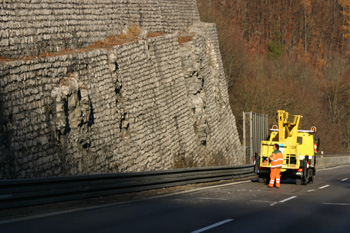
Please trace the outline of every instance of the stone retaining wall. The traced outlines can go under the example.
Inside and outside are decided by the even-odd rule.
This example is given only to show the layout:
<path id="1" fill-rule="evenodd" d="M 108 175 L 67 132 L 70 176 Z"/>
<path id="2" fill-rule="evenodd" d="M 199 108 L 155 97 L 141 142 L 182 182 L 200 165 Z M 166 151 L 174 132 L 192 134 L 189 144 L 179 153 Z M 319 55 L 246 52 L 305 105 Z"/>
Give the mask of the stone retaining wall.
<path id="1" fill-rule="evenodd" d="M 135 24 L 149 31 L 172 32 L 185 28 L 194 22 L 199 21 L 199 16 L 197 6 L 195 0 L 101 0 L 60 0 L 56 1 L 46 0 L 4 0 L 0 2 L 0 53 L 2 57 L 13 58 L 22 57 L 28 55 L 36 55 L 48 52 L 59 51 L 65 49 L 75 49 L 80 48 L 106 38 L 111 35 L 120 34 L 127 29 L 131 25 Z"/>
<path id="2" fill-rule="evenodd" d="M 106 1 L 95 1 L 107 5 L 113 3 L 124 4 L 129 13 L 135 9 L 131 4 L 138 5 L 139 12 L 147 12 L 151 4 L 158 4 L 167 18 L 163 23 L 168 33 L 148 38 L 142 33 L 133 42 L 117 45 L 107 49 L 80 50 L 48 56 L 2 60 L 0 64 L 0 179 L 27 178 L 119 172 L 159 170 L 186 167 L 243 164 L 244 160 L 235 122 L 228 100 L 227 86 L 222 66 L 215 24 L 193 22 L 197 11 L 193 8 L 195 1 Z M 11 46 L 6 51 L 7 55 L 21 56 L 31 50 L 35 54 L 41 50 L 32 49 L 35 44 L 18 43 L 24 48 L 16 55 Z M 140 24 L 141 32 L 147 32 L 152 26 L 144 22 L 156 16 L 148 12 L 135 22 Z M 91 0 L 80 1 L 76 0 L 71 3 L 75 6 L 94 5 Z M 18 5 L 17 1 L 6 1 L 15 9 Z M 176 31 L 185 21 L 190 25 Z M 36 3 L 45 1 L 31 1 L 30 6 Z M 187 38 L 184 43 L 178 43 L 183 38 Z M 86 12 L 82 7 L 78 12 Z M 75 25 L 69 20 L 68 25 Z M 101 32 L 108 30 L 101 27 Z M 73 14 L 72 19 L 79 17 Z M 53 5 L 46 0 L 48 6 Z"/>

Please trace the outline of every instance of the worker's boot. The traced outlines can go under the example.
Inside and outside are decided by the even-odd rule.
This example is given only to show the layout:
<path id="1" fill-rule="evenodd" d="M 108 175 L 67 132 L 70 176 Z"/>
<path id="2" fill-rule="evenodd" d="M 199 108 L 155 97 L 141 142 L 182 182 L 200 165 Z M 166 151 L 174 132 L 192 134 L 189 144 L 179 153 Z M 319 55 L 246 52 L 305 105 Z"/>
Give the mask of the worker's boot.
<path id="1" fill-rule="evenodd" d="M 280 179 L 278 178 L 276 178 L 276 188 L 280 188 Z"/>

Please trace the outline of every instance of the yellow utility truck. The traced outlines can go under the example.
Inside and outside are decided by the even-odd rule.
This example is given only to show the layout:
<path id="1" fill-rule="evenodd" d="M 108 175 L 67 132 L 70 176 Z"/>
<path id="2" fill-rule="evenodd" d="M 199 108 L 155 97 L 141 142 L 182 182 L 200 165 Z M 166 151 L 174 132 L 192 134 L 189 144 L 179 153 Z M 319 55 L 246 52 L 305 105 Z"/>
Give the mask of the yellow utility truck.
<path id="1" fill-rule="evenodd" d="M 299 130 L 302 117 L 301 115 L 293 115 L 291 121 L 289 121 L 289 113 L 283 110 L 278 110 L 277 117 L 278 125 L 274 125 L 271 130 L 272 131 L 268 140 L 261 142 L 261 150 L 260 155 L 256 152 L 254 161 L 255 165 L 255 172 L 259 178 L 259 182 L 263 182 L 267 183 L 269 179 L 270 169 L 271 163 L 270 165 L 269 157 L 273 151 L 273 145 L 277 143 L 280 147 L 280 150 L 283 154 L 284 161 L 281 171 L 281 179 L 291 178 L 296 180 L 296 184 L 306 184 L 313 181 L 316 171 L 316 159 L 315 152 L 317 152 L 319 145 L 319 139 L 315 137 L 316 127 L 312 126 L 310 130 Z"/>

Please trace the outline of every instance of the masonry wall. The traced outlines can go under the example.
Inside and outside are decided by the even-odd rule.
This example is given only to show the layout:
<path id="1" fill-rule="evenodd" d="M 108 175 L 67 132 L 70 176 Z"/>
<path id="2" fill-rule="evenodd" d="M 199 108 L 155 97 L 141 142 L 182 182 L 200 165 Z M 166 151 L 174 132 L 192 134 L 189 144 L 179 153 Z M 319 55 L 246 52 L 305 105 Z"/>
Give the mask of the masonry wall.
<path id="1" fill-rule="evenodd" d="M 227 87 L 221 61 L 215 25 L 196 21 L 178 31 L 174 31 L 185 19 L 190 22 L 196 10 L 191 8 L 193 1 L 162 1 L 171 17 L 167 20 L 169 33 L 151 38 L 141 35 L 136 41 L 115 46 L 108 49 L 97 49 L 36 58 L 1 60 L 0 68 L 0 179 L 6 179 L 137 171 L 158 170 L 186 167 L 242 164 L 244 160 L 235 122 L 228 101 Z M 146 5 L 144 11 L 159 1 L 113 1 L 115 3 Z M 71 1 L 76 4 L 85 2 L 87 6 L 93 1 Z M 179 43 L 179 38 L 191 38 L 185 43 Z M 154 15 L 142 15 L 142 19 L 152 18 Z M 19 44 L 26 48 L 32 46 L 27 44 Z M 14 8 L 16 1 L 10 1 Z M 22 54 L 28 50 L 24 49 L 18 54 Z M 107 4 L 112 1 L 99 1 Z M 183 7 L 189 2 L 189 7 Z M 149 30 L 141 27 L 145 31 Z"/>
<path id="2" fill-rule="evenodd" d="M 237 132 L 235 118 L 232 113 L 228 99 L 227 85 L 222 64 L 216 27 L 215 24 L 203 23 L 195 23 L 186 30 L 190 34 L 196 35 L 194 40 L 181 46 L 181 50 L 186 50 L 192 52 L 192 57 L 185 57 L 182 52 L 183 63 L 194 61 L 196 65 L 192 65 L 192 70 L 187 67 L 183 67 L 186 85 L 188 90 L 188 98 L 192 107 L 195 131 L 199 138 L 207 153 L 206 164 L 219 165 L 229 165 L 242 164 L 243 162 L 240 143 Z M 192 85 L 197 82 L 196 86 Z"/>
<path id="3" fill-rule="evenodd" d="M 48 0 L 4 0 L 0 2 L 0 53 L 2 57 L 16 58 L 28 55 L 36 55 L 48 52 L 59 51 L 65 49 L 76 49 L 93 43 L 98 40 L 103 40 L 111 35 L 120 34 L 133 24 L 137 25 L 149 31 L 160 32 L 173 32 L 177 30 L 181 30 L 196 21 L 199 21 L 199 16 L 195 0 L 178 0 L 174 1 L 166 0 L 71 0 L 62 0 L 54 1 Z"/>

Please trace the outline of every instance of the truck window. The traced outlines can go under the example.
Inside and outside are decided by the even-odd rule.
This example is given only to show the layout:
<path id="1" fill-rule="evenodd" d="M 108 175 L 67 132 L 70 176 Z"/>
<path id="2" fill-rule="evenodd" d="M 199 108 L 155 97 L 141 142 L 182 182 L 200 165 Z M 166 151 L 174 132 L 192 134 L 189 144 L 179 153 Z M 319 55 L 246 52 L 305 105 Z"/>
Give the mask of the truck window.
<path id="1" fill-rule="evenodd" d="M 303 141 L 303 138 L 301 137 L 297 137 L 297 143 L 301 145 L 302 145 Z"/>

